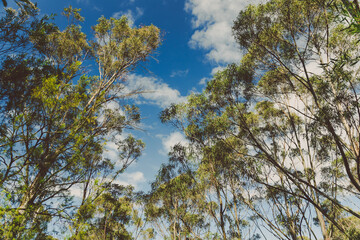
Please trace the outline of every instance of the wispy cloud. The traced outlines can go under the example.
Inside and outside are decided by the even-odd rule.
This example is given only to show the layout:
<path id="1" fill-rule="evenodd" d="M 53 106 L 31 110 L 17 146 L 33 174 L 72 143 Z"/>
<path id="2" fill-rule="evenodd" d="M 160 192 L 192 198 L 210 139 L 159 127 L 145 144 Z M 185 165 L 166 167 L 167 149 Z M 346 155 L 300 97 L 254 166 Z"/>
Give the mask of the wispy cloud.
<path id="1" fill-rule="evenodd" d="M 162 108 L 168 107 L 173 103 L 178 103 L 186 101 L 186 97 L 182 96 L 178 90 L 172 88 L 167 84 L 156 78 L 152 77 L 148 77 L 135 74 L 130 74 L 128 77 L 128 83 L 127 85 L 128 91 L 141 90 L 145 92 L 139 95 L 134 96 L 138 101 L 138 103 L 143 104 L 149 104 L 156 105 Z"/>
<path id="2" fill-rule="evenodd" d="M 201 79 L 198 84 L 201 85 L 206 85 L 206 83 L 211 79 L 209 78 L 205 77 Z"/>
<path id="3" fill-rule="evenodd" d="M 91 2 L 88 0 L 76 0 L 76 3 L 79 4 L 83 3 L 88 4 Z"/>
<path id="4" fill-rule="evenodd" d="M 170 76 L 170 77 L 174 78 L 172 77 L 183 77 L 187 76 L 188 72 L 189 74 L 189 69 L 185 69 L 187 70 L 181 70 L 173 71 Z"/>
<path id="5" fill-rule="evenodd" d="M 144 10 L 142 8 L 136 7 L 135 11 L 130 10 L 130 9 L 126 11 L 119 11 L 112 14 L 112 17 L 115 18 L 120 18 L 120 17 L 125 15 L 129 21 L 131 25 L 135 24 L 135 21 L 139 18 L 144 14 Z"/>

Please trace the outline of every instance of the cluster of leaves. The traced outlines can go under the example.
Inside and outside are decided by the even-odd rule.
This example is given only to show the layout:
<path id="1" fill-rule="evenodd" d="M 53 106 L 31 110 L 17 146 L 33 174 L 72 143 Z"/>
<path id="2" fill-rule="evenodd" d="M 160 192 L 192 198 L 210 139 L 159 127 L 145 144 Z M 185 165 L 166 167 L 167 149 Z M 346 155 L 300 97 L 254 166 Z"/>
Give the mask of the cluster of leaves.
<path id="1" fill-rule="evenodd" d="M 342 18 L 342 20 L 347 22 L 348 24 L 348 30 L 349 30 L 354 33 L 359 33 L 360 31 L 360 7 L 358 1 L 359 0 L 352 0 L 354 1 L 346 0 L 342 0 L 341 3 L 335 4 L 334 5 L 334 6 L 338 12 L 339 10 L 340 15 Z"/>

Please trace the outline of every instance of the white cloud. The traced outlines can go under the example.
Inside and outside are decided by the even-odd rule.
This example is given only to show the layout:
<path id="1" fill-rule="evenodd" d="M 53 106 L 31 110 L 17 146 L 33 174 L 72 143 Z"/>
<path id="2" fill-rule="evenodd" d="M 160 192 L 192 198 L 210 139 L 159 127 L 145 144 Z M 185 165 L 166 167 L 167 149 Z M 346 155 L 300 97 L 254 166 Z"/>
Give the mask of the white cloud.
<path id="1" fill-rule="evenodd" d="M 108 141 L 105 146 L 105 150 L 103 154 L 104 157 L 109 159 L 113 161 L 115 161 L 119 158 L 119 154 L 118 147 L 115 142 L 111 141 Z"/>
<path id="2" fill-rule="evenodd" d="M 207 78 L 206 77 L 202 78 L 199 82 L 199 85 L 206 85 L 206 83 L 212 78 Z"/>
<path id="3" fill-rule="evenodd" d="M 167 155 L 171 150 L 173 146 L 180 143 L 181 144 L 185 144 L 188 142 L 183 134 L 179 132 L 174 132 L 167 136 L 162 135 L 158 135 L 156 136 L 162 140 L 163 149 L 159 150 L 159 153 L 163 155 Z"/>
<path id="4" fill-rule="evenodd" d="M 126 186 L 131 185 L 135 187 L 135 189 L 140 188 L 140 184 L 147 182 L 146 181 L 146 179 L 143 173 L 139 171 L 135 171 L 137 172 L 128 173 L 124 173 L 119 176 L 118 180 L 114 181 L 114 183 Z"/>
<path id="5" fill-rule="evenodd" d="M 187 0 L 185 4 L 185 10 L 191 13 L 193 16 L 192 22 L 193 26 L 196 30 L 192 36 L 189 43 L 192 48 L 198 48 L 207 50 L 208 52 L 206 56 L 208 60 L 223 64 L 227 64 L 240 61 L 242 55 L 237 44 L 232 35 L 232 25 L 238 14 L 242 10 L 250 3 L 255 4 L 263 1 L 259 0 L 254 0 L 250 1 L 244 0 Z"/>
<path id="6" fill-rule="evenodd" d="M 184 77 L 188 74 L 189 70 L 190 69 L 185 69 L 187 70 L 183 70 L 173 71 L 170 76 L 170 77 L 174 78 L 172 77 Z"/>
<path id="7" fill-rule="evenodd" d="M 213 68 L 211 72 L 211 76 L 214 76 L 216 73 L 225 69 L 226 68 L 222 66 L 218 66 L 214 68 Z M 203 77 L 199 82 L 198 84 L 201 85 L 206 85 L 208 81 L 209 82 L 212 78 L 210 77 Z"/>
<path id="8" fill-rule="evenodd" d="M 105 109 L 115 110 L 119 111 L 120 109 L 120 107 L 119 103 L 118 103 L 114 101 L 109 101 L 111 102 L 106 103 Z M 122 113 L 123 115 L 123 112 Z"/>
<path id="9" fill-rule="evenodd" d="M 89 0 L 77 0 L 75 1 L 79 4 L 82 3 L 89 4 Z"/>
<path id="10" fill-rule="evenodd" d="M 73 186 L 69 189 L 70 193 L 70 195 L 75 196 L 73 197 L 79 198 L 79 199 L 83 197 L 83 190 L 79 185 L 75 185 Z"/>
<path id="11" fill-rule="evenodd" d="M 126 186 L 130 186 L 128 185 L 134 186 L 135 190 L 141 190 L 141 184 L 145 183 L 146 179 L 143 172 L 137 171 L 136 172 L 128 173 L 124 173 L 122 174 L 115 180 L 112 183 L 121 185 Z M 83 197 L 83 188 L 80 183 L 76 185 L 72 186 L 69 190 L 71 195 L 79 199 Z M 111 181 L 108 179 L 103 179 L 106 180 Z"/>
<path id="12" fill-rule="evenodd" d="M 225 67 L 219 66 L 214 68 L 213 68 L 211 72 L 211 76 L 212 74 L 214 76 L 216 73 L 225 69 Z"/>
<path id="13" fill-rule="evenodd" d="M 120 153 L 119 148 L 117 144 L 117 142 L 119 142 L 123 140 L 129 136 L 129 133 L 124 132 L 121 134 L 110 134 L 105 138 L 107 139 L 104 148 L 103 157 L 108 159 L 112 161 L 117 166 L 122 167 L 122 160 L 119 155 Z"/>
<path id="14" fill-rule="evenodd" d="M 136 96 L 138 99 L 140 104 L 151 104 L 156 105 L 162 108 L 168 107 L 172 103 L 178 103 L 186 101 L 186 97 L 181 96 L 180 92 L 176 89 L 172 89 L 169 85 L 153 77 L 147 77 L 134 74 L 130 74 L 128 77 L 128 83 L 127 87 L 129 92 L 140 89 L 146 93 L 141 93 L 141 99 L 138 95 Z"/>
<path id="15" fill-rule="evenodd" d="M 130 26 L 132 26 L 138 18 L 140 18 L 144 13 L 143 9 L 137 7 L 135 10 L 135 12 L 131 10 L 124 11 L 120 11 L 113 13 L 112 17 L 115 18 L 119 18 L 125 15 L 129 21 Z"/>

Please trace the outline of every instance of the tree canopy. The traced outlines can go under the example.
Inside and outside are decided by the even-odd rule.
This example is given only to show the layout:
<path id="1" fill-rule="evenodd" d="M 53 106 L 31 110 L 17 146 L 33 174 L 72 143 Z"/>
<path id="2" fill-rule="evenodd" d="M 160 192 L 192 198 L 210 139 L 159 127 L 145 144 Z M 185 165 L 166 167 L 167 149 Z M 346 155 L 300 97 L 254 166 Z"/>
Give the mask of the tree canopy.
<path id="1" fill-rule="evenodd" d="M 139 108 L 127 98 L 142 93 L 142 89 L 128 90 L 127 76 L 152 56 L 161 42 L 160 30 L 153 25 L 134 27 L 126 17 L 110 18 L 100 17 L 92 29 L 93 36 L 87 36 L 82 29 L 83 18 L 79 9 L 68 6 L 62 13 L 68 24 L 63 28 L 57 26 L 52 15 L 40 15 L 36 5 L 27 0 L 17 0 L 18 9 L 6 8 L 0 22 L 0 233 L 1 239 L 54 239 L 58 236 L 65 239 L 224 239 L 286 239 L 290 240 L 309 239 L 360 239 L 360 145 L 360 87 L 359 38 L 360 14 L 358 1 L 336 0 L 270 0 L 258 5 L 250 5 L 239 13 L 233 24 L 233 35 L 243 55 L 240 63 L 231 64 L 217 73 L 202 92 L 189 95 L 186 102 L 172 105 L 162 111 L 160 118 L 163 123 L 170 124 L 183 133 L 188 142 L 172 147 L 167 163 L 162 164 L 149 192 L 136 192 L 132 186 L 122 186 L 115 181 L 142 154 L 145 143 L 128 133 L 139 126 L 141 118 Z M 109 141 L 117 147 L 118 154 L 115 158 L 106 156 L 106 145 Z"/>
<path id="2" fill-rule="evenodd" d="M 80 10 L 69 7 L 64 9 L 63 15 L 68 19 L 68 25 L 64 30 L 55 25 L 49 16 L 40 17 L 36 8 L 29 12 L 21 8 L 17 10 L 6 8 L 5 15 L 2 19 L 0 83 L 0 146 L 1 150 L 0 185 L 2 199 L 0 207 L 1 217 L 0 235 L 5 239 L 45 239 L 50 237 L 48 226 L 50 222 L 63 221 L 68 224 L 57 230 L 71 229 L 72 239 L 90 238 L 100 229 L 105 238 L 124 239 L 131 236 L 123 226 L 129 222 L 133 203 L 129 197 L 129 189 L 113 184 L 114 180 L 134 161 L 140 156 L 145 143 L 130 136 L 120 139 L 115 137 L 122 133 L 125 128 L 130 129 L 136 127 L 140 119 L 138 108 L 131 104 L 124 104 L 124 99 L 138 91 L 124 92 L 127 74 L 151 55 L 160 43 L 159 29 L 154 26 L 131 27 L 126 17 L 108 19 L 101 17 L 93 28 L 94 36 L 91 41 L 82 31 Z M 114 141 L 119 150 L 119 156 L 115 159 L 106 158 L 104 154 L 105 144 L 110 141 Z M 76 202 L 70 192 L 75 188 L 80 192 L 81 200 Z M 98 65 L 98 73 L 86 67 L 85 62 L 92 62 Z"/>
<path id="3" fill-rule="evenodd" d="M 323 239 L 357 239 L 360 233 L 344 221 L 349 217 L 360 219 L 358 209 L 350 207 L 347 201 L 351 198 L 358 202 L 360 188 L 359 135 L 358 49 L 359 37 L 349 24 L 356 24 L 356 2 L 274 0 L 256 6 L 252 5 L 240 12 L 233 26 L 233 34 L 244 54 L 240 64 L 233 64 L 215 75 L 202 93 L 190 95 L 187 103 L 174 105 L 163 111 L 161 120 L 172 124 L 183 131 L 190 143 L 172 154 L 180 165 L 193 165 L 192 170 L 187 173 L 192 176 L 197 185 L 202 187 L 209 211 L 204 214 L 210 218 L 209 224 L 217 227 L 220 239 L 247 239 L 272 235 L 279 239 L 318 239 L 320 230 Z M 344 11 L 348 11 L 355 21 L 345 21 Z M 256 233 L 249 237 L 247 228 Z M 154 188 L 154 194 L 159 190 Z"/>

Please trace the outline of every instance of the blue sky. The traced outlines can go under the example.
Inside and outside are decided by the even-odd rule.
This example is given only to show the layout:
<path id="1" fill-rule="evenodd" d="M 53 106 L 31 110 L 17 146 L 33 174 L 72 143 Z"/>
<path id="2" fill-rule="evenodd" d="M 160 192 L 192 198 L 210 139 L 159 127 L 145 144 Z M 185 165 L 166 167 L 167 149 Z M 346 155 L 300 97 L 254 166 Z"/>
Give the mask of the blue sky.
<path id="1" fill-rule="evenodd" d="M 96 20 L 101 16 L 110 17 L 119 17 L 126 14 L 135 26 L 154 24 L 162 30 L 162 44 L 155 55 L 156 60 L 151 60 L 145 65 L 147 70 L 139 69 L 128 76 L 129 87 L 141 87 L 145 90 L 152 90 L 152 93 L 137 97 L 134 101 L 139 104 L 143 119 L 141 127 L 144 131 L 131 132 L 137 137 L 143 139 L 146 145 L 146 149 L 138 162 L 129 167 L 125 173 L 120 177 L 119 182 L 134 185 L 137 190 L 150 190 L 150 182 L 154 180 L 156 174 L 161 164 L 167 162 L 167 153 L 173 145 L 184 140 L 184 136 L 174 128 L 161 124 L 159 118 L 160 111 L 172 103 L 184 101 L 191 92 L 200 92 L 204 87 L 207 80 L 218 70 L 230 63 L 237 62 L 241 59 L 241 53 L 231 34 L 231 24 L 239 12 L 250 3 L 256 3 L 260 1 L 232 0 L 129 0 L 125 1 L 107 0 L 100 1 L 92 0 L 37 0 L 41 13 L 54 13 L 58 14 L 56 21 L 61 25 L 60 13 L 64 7 L 71 5 L 75 8 L 81 8 L 85 21 L 83 28 L 84 32 L 91 36 L 91 26 L 96 24 Z M 113 143 L 109 142 L 107 146 L 108 150 L 106 154 L 110 157 L 116 157 L 116 149 Z"/>

